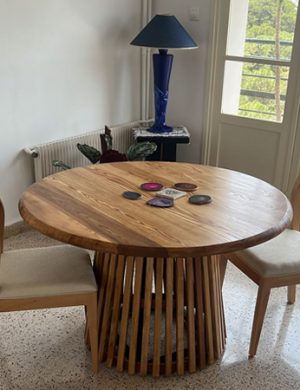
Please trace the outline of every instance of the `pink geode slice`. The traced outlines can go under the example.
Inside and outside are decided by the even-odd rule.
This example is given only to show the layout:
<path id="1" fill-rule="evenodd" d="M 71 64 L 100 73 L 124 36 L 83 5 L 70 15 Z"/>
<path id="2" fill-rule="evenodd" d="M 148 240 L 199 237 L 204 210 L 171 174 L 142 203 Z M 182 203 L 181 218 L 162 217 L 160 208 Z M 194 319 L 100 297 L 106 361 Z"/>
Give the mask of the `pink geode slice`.
<path id="1" fill-rule="evenodd" d="M 162 189 L 163 187 L 163 185 L 159 183 L 151 182 L 146 182 L 148 183 L 144 183 L 141 185 L 141 189 L 145 190 L 146 191 L 158 191 Z"/>

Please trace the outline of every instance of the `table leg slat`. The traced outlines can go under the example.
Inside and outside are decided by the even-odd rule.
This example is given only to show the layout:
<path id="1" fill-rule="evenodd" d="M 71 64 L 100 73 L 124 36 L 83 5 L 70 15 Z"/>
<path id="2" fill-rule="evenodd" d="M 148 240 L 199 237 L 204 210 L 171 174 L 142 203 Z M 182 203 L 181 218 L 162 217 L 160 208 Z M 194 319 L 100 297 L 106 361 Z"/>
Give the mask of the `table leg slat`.
<path id="1" fill-rule="evenodd" d="M 166 312 L 165 317 L 166 315 L 165 326 L 165 376 L 171 375 L 172 371 L 172 334 L 173 312 L 173 298 L 174 276 L 174 258 L 166 258 L 166 283 L 165 287 L 166 303 Z"/>
<path id="2" fill-rule="evenodd" d="M 178 375 L 184 375 L 184 267 L 183 258 L 177 258 L 176 261 L 176 349 L 177 371 Z"/>
<path id="3" fill-rule="evenodd" d="M 188 364 L 189 372 L 192 373 L 196 371 L 196 365 L 195 332 L 195 315 L 194 311 L 195 307 L 194 294 L 194 275 L 193 262 L 193 258 L 186 258 L 186 276 L 187 274 L 186 281 L 187 300 L 188 332 Z"/>
<path id="4" fill-rule="evenodd" d="M 221 335 L 221 355 L 225 347 L 226 338 L 225 325 L 224 317 L 223 312 L 222 291 L 221 271 L 220 270 L 220 256 L 215 256 L 216 260 L 216 266 L 217 286 L 217 296 L 219 308 L 220 327 Z"/>
<path id="5" fill-rule="evenodd" d="M 106 350 L 107 341 L 107 337 L 109 330 L 110 321 L 111 317 L 112 307 L 111 303 L 115 280 L 115 274 L 117 258 L 116 254 L 112 254 L 110 260 L 110 265 L 107 283 L 105 298 L 105 303 L 103 313 L 102 326 L 100 334 L 99 345 L 99 362 L 103 361 Z"/>
<path id="6" fill-rule="evenodd" d="M 199 368 L 202 369 L 206 367 L 206 353 L 205 330 L 204 312 L 203 291 L 203 281 L 202 262 L 202 258 L 194 258 L 195 280 L 195 294 L 196 306 L 197 328 L 197 342 L 198 350 L 199 358 L 198 356 L 199 364 Z"/>
<path id="7" fill-rule="evenodd" d="M 110 266 L 110 254 L 106 253 L 102 261 L 102 271 L 100 277 L 100 282 L 98 282 L 99 287 L 98 288 L 98 314 L 99 334 L 99 338 L 100 336 L 103 323 L 103 313 L 106 299 L 105 295 L 106 291 L 106 288 Z M 98 357 L 100 359 L 99 354 Z"/>
<path id="8" fill-rule="evenodd" d="M 156 269 L 155 288 L 156 286 L 155 295 L 155 308 L 154 317 L 155 315 L 154 324 L 154 329 L 153 362 L 153 372 L 152 370 L 153 377 L 158 377 L 160 373 L 160 351 L 161 331 L 162 309 L 162 291 L 163 279 L 164 263 L 165 259 L 161 258 L 156 258 Z"/>
<path id="9" fill-rule="evenodd" d="M 205 323 L 207 342 L 208 364 L 212 364 L 214 361 L 214 352 L 213 333 L 213 329 L 212 310 L 211 303 L 210 286 L 209 273 L 208 258 L 204 256 L 202 261 L 203 269 L 203 285 L 204 301 Z"/>
<path id="10" fill-rule="evenodd" d="M 130 346 L 128 368 L 128 374 L 134 374 L 136 369 L 136 356 L 138 329 L 139 324 L 140 308 L 141 285 L 142 281 L 143 265 L 144 259 L 141 257 L 135 257 L 135 265 L 134 290 L 133 303 L 132 312 L 131 325 Z"/>
<path id="11" fill-rule="evenodd" d="M 128 325 L 128 320 L 131 300 L 132 292 L 132 285 L 134 262 L 134 257 L 126 257 L 126 270 L 123 301 L 121 319 L 120 328 L 120 332 L 118 348 L 117 363 L 117 370 L 121 372 L 124 368 L 125 351 L 126 347 L 126 341 Z"/>
<path id="12" fill-rule="evenodd" d="M 108 345 L 107 359 L 106 363 L 108 367 L 112 367 L 115 350 L 115 346 L 118 329 L 119 319 L 120 308 L 120 304 L 123 286 L 124 272 L 125 260 L 124 256 L 119 256 L 118 261 L 116 273 L 116 280 L 114 292 L 114 297 L 112 313 L 110 333 Z"/>
<path id="13" fill-rule="evenodd" d="M 143 375 L 147 375 L 148 363 L 149 337 L 150 331 L 150 318 L 151 314 L 152 292 L 153 265 L 153 258 L 147 258 L 146 271 L 145 292 L 144 296 L 143 315 L 143 324 L 142 341 L 141 360 L 140 373 Z"/>

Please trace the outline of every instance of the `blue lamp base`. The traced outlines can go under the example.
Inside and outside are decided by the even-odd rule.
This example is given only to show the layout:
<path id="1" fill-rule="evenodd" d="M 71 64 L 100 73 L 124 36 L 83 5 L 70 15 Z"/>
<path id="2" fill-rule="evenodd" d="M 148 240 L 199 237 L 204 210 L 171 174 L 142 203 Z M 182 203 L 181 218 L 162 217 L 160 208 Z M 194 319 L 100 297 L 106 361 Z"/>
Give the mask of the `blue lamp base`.
<path id="1" fill-rule="evenodd" d="M 158 54 L 153 54 L 154 85 L 154 91 L 155 113 L 155 121 L 152 127 L 148 131 L 155 133 L 161 133 L 170 132 L 174 129 L 171 127 L 166 125 L 166 112 L 169 92 L 168 92 L 170 76 L 172 67 L 173 59 L 173 55 L 167 54 L 167 50 L 160 49 Z"/>

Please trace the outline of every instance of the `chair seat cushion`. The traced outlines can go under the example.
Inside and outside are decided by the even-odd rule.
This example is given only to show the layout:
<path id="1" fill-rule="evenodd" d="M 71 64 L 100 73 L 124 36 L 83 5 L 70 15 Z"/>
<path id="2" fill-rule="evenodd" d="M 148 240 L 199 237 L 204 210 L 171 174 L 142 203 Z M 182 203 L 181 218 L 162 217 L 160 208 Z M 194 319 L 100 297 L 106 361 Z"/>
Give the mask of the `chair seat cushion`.
<path id="1" fill-rule="evenodd" d="M 287 229 L 278 236 L 273 239 L 261 244 L 236 253 L 239 258 L 262 277 L 272 277 L 285 276 L 297 274 L 300 274 L 300 232 L 291 229 Z"/>
<path id="2" fill-rule="evenodd" d="M 89 254 L 86 250 L 66 245 L 49 247 L 24 249 L 4 252 L 1 256 L 0 261 L 0 299 L 18 299 L 36 297 L 44 297 L 73 294 L 88 293 L 97 291 L 97 286 L 94 275 Z"/>

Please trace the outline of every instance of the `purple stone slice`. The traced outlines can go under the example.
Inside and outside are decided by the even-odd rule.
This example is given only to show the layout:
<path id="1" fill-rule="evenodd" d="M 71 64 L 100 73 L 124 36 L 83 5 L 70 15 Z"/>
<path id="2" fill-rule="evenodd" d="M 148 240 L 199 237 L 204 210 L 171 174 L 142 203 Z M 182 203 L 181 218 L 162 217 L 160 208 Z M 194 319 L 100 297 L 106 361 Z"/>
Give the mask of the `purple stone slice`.
<path id="1" fill-rule="evenodd" d="M 156 207 L 165 208 L 171 207 L 174 205 L 174 201 L 171 199 L 156 197 L 155 197 L 146 202 L 148 205 Z"/>

